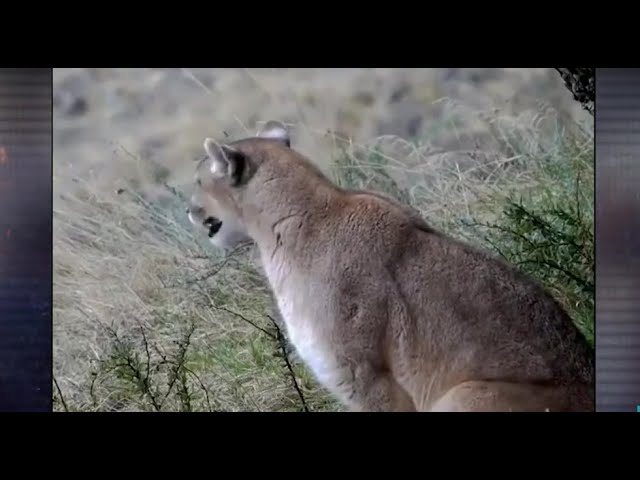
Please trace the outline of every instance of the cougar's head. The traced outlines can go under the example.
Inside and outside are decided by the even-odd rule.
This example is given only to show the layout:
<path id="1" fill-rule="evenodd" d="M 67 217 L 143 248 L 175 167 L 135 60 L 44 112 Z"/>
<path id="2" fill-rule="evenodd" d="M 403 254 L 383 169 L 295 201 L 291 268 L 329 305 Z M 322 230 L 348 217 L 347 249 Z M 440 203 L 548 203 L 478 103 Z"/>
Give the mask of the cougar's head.
<path id="1" fill-rule="evenodd" d="M 290 141 L 288 132 L 284 124 L 270 120 L 256 136 L 230 143 L 219 143 L 209 137 L 204 140 L 205 158 L 198 163 L 194 180 L 194 189 L 187 211 L 191 223 L 205 231 L 214 245 L 224 249 L 232 249 L 238 245 L 252 240 L 247 230 L 242 198 L 257 169 L 263 160 L 262 147 L 255 139 L 269 139 L 289 147 Z"/>

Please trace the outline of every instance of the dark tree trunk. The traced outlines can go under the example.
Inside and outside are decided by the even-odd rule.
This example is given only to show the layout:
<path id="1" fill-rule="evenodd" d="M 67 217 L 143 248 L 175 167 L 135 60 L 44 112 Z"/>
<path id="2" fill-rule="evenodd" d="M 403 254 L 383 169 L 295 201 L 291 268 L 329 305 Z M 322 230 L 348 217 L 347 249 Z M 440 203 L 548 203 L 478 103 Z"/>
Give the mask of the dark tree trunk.
<path id="1" fill-rule="evenodd" d="M 584 109 L 588 111 L 592 116 L 594 113 L 595 91 L 595 80 L 593 68 L 556 68 L 563 80 L 566 86 L 571 92 L 575 100 L 581 103 Z"/>

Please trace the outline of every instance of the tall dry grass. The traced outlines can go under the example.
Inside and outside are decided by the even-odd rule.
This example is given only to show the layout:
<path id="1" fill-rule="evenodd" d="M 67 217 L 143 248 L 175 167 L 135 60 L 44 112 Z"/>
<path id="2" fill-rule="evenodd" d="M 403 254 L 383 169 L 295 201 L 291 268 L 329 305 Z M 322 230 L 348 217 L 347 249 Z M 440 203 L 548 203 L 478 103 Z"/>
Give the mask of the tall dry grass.
<path id="1" fill-rule="evenodd" d="M 110 194 L 102 193 L 87 180 L 78 180 L 77 191 L 58 200 L 54 213 L 54 350 L 55 402 L 56 410 L 157 411 L 241 411 L 320 411 L 340 408 L 318 386 L 287 343 L 274 303 L 252 247 L 243 247 L 224 257 L 191 229 L 184 212 L 187 190 L 164 184 L 164 201 L 151 200 L 131 185 Z M 516 117 L 474 112 L 488 134 L 480 147 L 443 151 L 433 148 L 428 135 L 415 143 L 393 137 L 381 137 L 362 145 L 336 140 L 329 159 L 319 159 L 335 181 L 344 186 L 380 189 L 417 208 L 431 224 L 457 237 L 477 242 L 514 262 L 544 283 L 564 304 L 589 338 L 593 330 L 593 127 L 562 120 L 551 109 L 538 109 Z M 145 162 L 122 152 L 118 162 Z M 452 119 L 463 107 L 449 104 Z"/>

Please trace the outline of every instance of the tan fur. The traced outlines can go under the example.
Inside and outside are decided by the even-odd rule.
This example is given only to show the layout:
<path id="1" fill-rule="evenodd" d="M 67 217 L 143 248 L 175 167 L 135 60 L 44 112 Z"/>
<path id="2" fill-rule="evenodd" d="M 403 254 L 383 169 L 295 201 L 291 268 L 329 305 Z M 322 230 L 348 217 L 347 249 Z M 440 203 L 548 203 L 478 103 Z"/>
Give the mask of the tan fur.
<path id="1" fill-rule="evenodd" d="M 237 242 L 250 239 L 255 242 L 291 341 L 320 383 L 349 409 L 360 411 L 593 411 L 594 360 L 593 353 L 566 313 L 541 287 L 508 265 L 479 250 L 434 230 L 412 209 L 377 193 L 349 191 L 336 187 L 306 158 L 289 147 L 289 140 L 281 126 L 271 121 L 260 135 L 221 146 L 209 140 L 204 144 L 209 157 L 198 165 L 190 218 L 198 226 L 210 217 L 223 221 L 212 242 L 231 249 Z"/>

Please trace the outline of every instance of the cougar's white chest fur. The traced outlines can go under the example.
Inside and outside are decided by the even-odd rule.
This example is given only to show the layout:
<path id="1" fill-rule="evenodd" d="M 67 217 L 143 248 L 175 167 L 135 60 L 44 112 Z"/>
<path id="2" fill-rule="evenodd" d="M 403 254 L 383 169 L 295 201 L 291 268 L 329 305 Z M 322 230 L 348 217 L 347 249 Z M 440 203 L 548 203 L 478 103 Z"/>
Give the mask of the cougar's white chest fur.
<path id="1" fill-rule="evenodd" d="M 326 329 L 327 322 L 324 320 L 324 325 L 320 325 L 322 313 L 314 310 L 309 301 L 309 295 L 313 295 L 312 289 L 309 283 L 301 279 L 294 279 L 295 275 L 289 275 L 288 278 L 283 278 L 284 270 L 274 265 L 266 271 L 272 284 L 280 313 L 285 324 L 289 341 L 292 343 L 301 359 L 312 372 L 320 383 L 329 388 L 334 384 L 338 372 L 335 358 L 328 337 Z"/>

